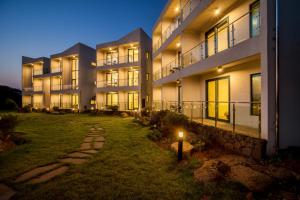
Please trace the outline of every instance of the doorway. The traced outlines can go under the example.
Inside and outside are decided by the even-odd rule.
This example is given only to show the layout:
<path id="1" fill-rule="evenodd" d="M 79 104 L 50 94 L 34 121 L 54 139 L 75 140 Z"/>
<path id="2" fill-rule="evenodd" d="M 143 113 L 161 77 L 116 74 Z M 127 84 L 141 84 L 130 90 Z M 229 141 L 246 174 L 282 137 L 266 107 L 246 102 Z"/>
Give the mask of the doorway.
<path id="1" fill-rule="evenodd" d="M 215 119 L 217 118 L 217 120 L 226 122 L 230 121 L 230 77 L 220 77 L 222 78 L 218 78 L 206 81 L 206 87 L 207 107 L 206 114 L 207 118 L 216 120 Z"/>

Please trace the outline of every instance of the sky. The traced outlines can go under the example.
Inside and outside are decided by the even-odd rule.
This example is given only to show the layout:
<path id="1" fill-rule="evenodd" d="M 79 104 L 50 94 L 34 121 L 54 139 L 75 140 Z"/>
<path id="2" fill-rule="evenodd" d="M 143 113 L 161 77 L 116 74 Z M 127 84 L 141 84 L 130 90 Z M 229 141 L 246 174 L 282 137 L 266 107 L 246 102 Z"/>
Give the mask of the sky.
<path id="1" fill-rule="evenodd" d="M 152 29 L 155 22 L 167 1 L 168 0 L 152 0 L 148 1 L 144 0 L 78 0 L 0 0 L 0 85 L 6 85 L 20 89 L 21 87 L 21 57 L 26 56 L 35 58 L 43 56 L 48 57 L 53 54 L 58 53 L 66 49 L 79 42 L 81 42 L 95 48 L 97 44 L 115 40 L 123 36 L 139 27 L 143 28 L 150 37 Z"/>

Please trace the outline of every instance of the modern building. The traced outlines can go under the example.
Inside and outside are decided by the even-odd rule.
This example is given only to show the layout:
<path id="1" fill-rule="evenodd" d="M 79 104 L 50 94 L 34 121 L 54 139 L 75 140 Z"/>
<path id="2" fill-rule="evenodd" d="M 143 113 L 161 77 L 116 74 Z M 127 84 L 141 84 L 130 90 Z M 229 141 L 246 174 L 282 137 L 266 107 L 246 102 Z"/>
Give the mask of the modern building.
<path id="1" fill-rule="evenodd" d="M 275 40 L 269 39 L 275 36 L 275 6 L 273 1 L 246 0 L 242 1 L 236 0 L 169 0 L 155 24 L 152 35 L 153 39 L 153 110 L 162 110 L 167 109 L 186 114 L 193 120 L 253 137 L 266 139 L 268 143 L 267 148 L 270 153 L 275 151 L 276 136 L 275 127 L 275 59 Z"/>
<path id="2" fill-rule="evenodd" d="M 58 54 L 51 55 L 50 60 L 46 58 L 31 59 L 23 56 L 23 105 L 31 104 L 35 108 L 45 108 L 52 109 L 55 107 L 66 109 L 77 109 L 81 110 L 91 107 L 91 100 L 93 99 L 94 93 L 93 87 L 94 87 L 93 69 L 92 64 L 95 60 L 95 49 L 92 48 L 80 43 L 79 43 Z"/>
<path id="3" fill-rule="evenodd" d="M 110 109 L 114 106 L 117 106 L 119 110 L 139 110 L 151 107 L 152 85 L 151 77 L 152 71 L 152 64 L 151 60 L 152 54 L 152 45 L 151 38 L 141 29 L 137 29 L 118 40 L 102 44 L 98 44 L 96 49 L 97 53 L 96 67 L 95 69 L 96 79 L 95 83 L 96 87 L 96 107 L 100 110 Z"/>

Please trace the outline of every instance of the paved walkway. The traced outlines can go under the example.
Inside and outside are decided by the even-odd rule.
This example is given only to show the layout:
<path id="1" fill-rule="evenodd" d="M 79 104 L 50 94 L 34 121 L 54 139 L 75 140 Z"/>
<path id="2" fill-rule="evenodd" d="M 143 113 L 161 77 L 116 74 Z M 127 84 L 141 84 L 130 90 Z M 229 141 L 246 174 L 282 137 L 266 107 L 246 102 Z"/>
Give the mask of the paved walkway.
<path id="1" fill-rule="evenodd" d="M 50 180 L 58 176 L 63 174 L 68 171 L 70 165 L 79 165 L 87 162 L 95 154 L 103 147 L 105 140 L 104 135 L 103 137 L 104 130 L 97 125 L 93 125 L 90 129 L 79 149 L 70 153 L 59 159 L 54 163 L 50 163 L 44 166 L 37 167 L 21 174 L 13 181 L 16 183 L 23 183 L 36 184 L 45 182 Z M 0 200 L 9 200 L 16 192 L 11 188 L 4 184 L 0 184 Z"/>

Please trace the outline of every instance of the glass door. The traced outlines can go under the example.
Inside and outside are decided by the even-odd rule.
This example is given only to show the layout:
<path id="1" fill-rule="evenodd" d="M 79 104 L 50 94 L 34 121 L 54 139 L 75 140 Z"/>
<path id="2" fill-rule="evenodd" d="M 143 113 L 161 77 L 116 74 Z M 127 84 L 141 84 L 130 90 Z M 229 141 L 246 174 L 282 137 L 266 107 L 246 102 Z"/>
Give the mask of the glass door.
<path id="1" fill-rule="evenodd" d="M 207 81 L 207 117 L 213 119 L 217 118 L 217 120 L 224 121 L 229 121 L 230 119 L 230 108 L 229 110 L 230 103 L 229 105 L 230 97 L 230 81 L 229 77 L 223 77 L 225 78 L 220 78 Z"/>
<path id="2" fill-rule="evenodd" d="M 106 96 L 106 104 L 107 106 L 111 106 L 118 105 L 118 93 L 107 93 Z"/>
<path id="3" fill-rule="evenodd" d="M 118 72 L 113 72 L 109 73 L 106 73 L 106 84 L 107 86 L 111 86 L 115 87 L 118 86 Z"/>
<path id="4" fill-rule="evenodd" d="M 138 62 L 138 49 L 136 48 L 134 49 L 128 49 L 128 61 L 129 63 Z"/>
<path id="5" fill-rule="evenodd" d="M 139 107 L 139 94 L 135 92 L 133 93 L 128 93 L 128 110 L 137 110 Z"/>
<path id="6" fill-rule="evenodd" d="M 139 75 L 139 71 L 138 70 L 134 70 L 132 71 L 128 71 L 128 86 L 138 86 L 138 82 L 139 78 L 138 79 Z"/>

